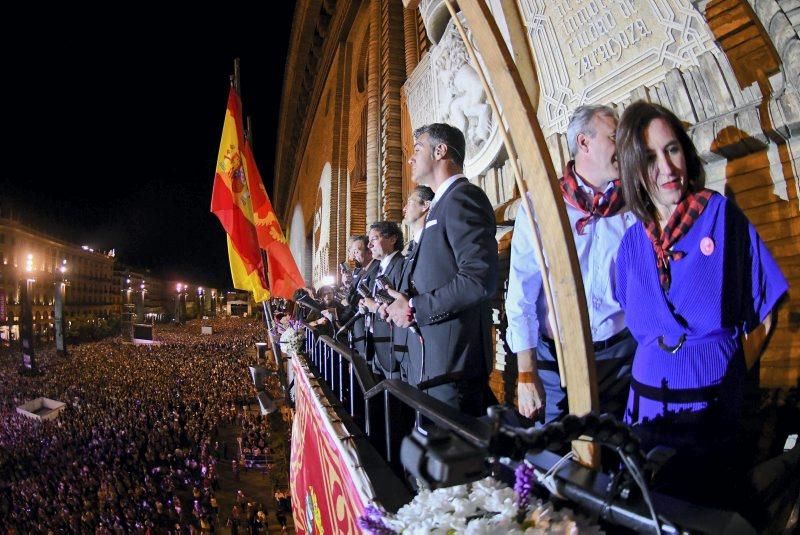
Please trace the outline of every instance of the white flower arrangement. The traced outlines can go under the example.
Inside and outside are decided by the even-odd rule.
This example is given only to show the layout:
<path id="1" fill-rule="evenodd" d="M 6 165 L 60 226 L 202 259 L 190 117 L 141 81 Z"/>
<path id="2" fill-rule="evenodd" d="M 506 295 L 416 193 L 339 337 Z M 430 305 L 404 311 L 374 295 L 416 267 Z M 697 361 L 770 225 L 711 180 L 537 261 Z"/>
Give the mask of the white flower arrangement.
<path id="1" fill-rule="evenodd" d="M 285 353 L 302 353 L 305 349 L 306 337 L 304 327 L 298 322 L 294 322 L 290 321 L 281 335 L 280 342 L 281 350 Z"/>
<path id="2" fill-rule="evenodd" d="M 396 533 L 412 535 L 448 535 L 452 533 L 463 533 L 471 535 L 539 535 L 552 534 L 603 533 L 599 526 L 577 515 L 565 507 L 556 511 L 551 503 L 536 499 L 529 502 L 527 513 L 522 522 L 518 522 L 518 497 L 513 489 L 489 477 L 468 485 L 462 485 L 434 490 L 421 490 L 411 502 L 403 507 L 394 515 L 382 512 L 371 506 L 362 518 L 362 528 L 373 533 Z"/>

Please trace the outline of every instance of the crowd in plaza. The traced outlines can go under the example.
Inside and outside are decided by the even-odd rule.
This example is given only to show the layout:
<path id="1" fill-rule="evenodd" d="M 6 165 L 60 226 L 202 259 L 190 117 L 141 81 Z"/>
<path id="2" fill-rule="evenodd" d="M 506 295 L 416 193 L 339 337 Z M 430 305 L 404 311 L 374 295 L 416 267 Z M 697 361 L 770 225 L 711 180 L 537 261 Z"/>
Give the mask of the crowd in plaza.
<path id="1" fill-rule="evenodd" d="M 234 524 L 246 523 L 249 533 L 266 533 L 267 513 L 264 504 L 238 504 L 220 519 L 218 463 L 223 453 L 218 440 L 221 425 L 245 425 L 244 440 L 266 451 L 267 418 L 248 416 L 241 410 L 255 395 L 246 367 L 254 363 L 254 343 L 267 337 L 263 325 L 243 320 L 213 319 L 214 336 L 200 337 L 199 325 L 161 331 L 162 345 L 129 346 L 117 339 L 74 347 L 66 358 L 44 352 L 38 355 L 44 374 L 33 378 L 18 375 L 18 355 L 0 355 L 0 532 L 72 532 L 119 533 L 142 532 L 210 533 L 234 516 Z M 25 401 L 42 396 L 66 402 L 68 406 L 55 421 L 40 422 L 18 415 L 14 409 Z M 270 390 L 279 388 L 275 382 L 268 383 Z"/>

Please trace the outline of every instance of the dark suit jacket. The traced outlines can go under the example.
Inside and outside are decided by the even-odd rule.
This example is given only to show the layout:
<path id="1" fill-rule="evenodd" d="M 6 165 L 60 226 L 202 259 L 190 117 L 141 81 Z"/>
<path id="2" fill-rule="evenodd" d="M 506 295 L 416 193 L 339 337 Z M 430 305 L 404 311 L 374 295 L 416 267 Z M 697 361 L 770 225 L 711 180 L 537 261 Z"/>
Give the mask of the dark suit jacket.
<path id="1" fill-rule="evenodd" d="M 396 325 L 392 324 L 392 341 L 395 360 L 408 372 L 408 338 L 410 335 L 410 329 L 399 327 Z M 410 265 L 417 251 L 416 243 L 412 250 L 408 250 L 404 259 L 397 288 L 402 292 L 408 294 L 409 283 L 410 279 Z M 419 378 L 419 372 L 417 372 L 416 379 L 410 382 L 415 385 Z M 405 376 L 404 379 L 409 379 Z"/>
<path id="2" fill-rule="evenodd" d="M 384 373 L 397 371 L 397 365 L 392 350 L 391 325 L 385 321 L 381 319 L 379 314 L 373 314 L 373 337 L 375 356 L 379 365 Z M 404 258 L 399 251 L 391 259 L 384 274 L 389 280 L 395 289 L 400 288 L 400 279 Z M 373 296 L 376 285 L 376 282 L 372 282 Z M 376 280 L 378 271 L 375 277 Z"/>
<path id="3" fill-rule="evenodd" d="M 495 217 L 491 204 L 483 191 L 463 177 L 456 180 L 431 209 L 418 245 L 403 273 L 404 293 L 413 298 L 415 317 L 424 338 L 425 356 L 423 380 L 445 376 L 454 380 L 487 378 L 491 365 L 491 312 L 489 301 L 495 293 L 498 258 Z M 409 336 L 409 382 L 416 385 L 419 381 L 419 367 L 422 363 L 418 344 L 411 343 L 415 336 Z"/>
<path id="4" fill-rule="evenodd" d="M 350 305 L 343 316 L 345 318 L 341 322 L 345 322 L 357 312 L 358 308 L 357 304 L 361 298 L 356 291 L 356 289 L 362 280 L 367 282 L 368 286 L 372 289 L 375 278 L 379 270 L 379 261 L 373 260 L 370 264 L 367 269 L 362 269 L 358 276 L 355 277 L 352 284 L 352 289 L 349 298 Z M 353 346 L 359 354 L 366 359 L 372 357 L 368 353 L 367 335 L 363 316 L 355 321 L 351 329 L 352 333 Z"/>

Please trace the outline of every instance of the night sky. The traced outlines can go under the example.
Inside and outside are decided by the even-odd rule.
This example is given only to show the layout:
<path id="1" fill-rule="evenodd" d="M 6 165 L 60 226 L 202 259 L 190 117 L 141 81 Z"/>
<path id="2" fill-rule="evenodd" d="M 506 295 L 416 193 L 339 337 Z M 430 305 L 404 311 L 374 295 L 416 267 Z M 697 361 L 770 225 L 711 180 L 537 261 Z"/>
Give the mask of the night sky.
<path id="1" fill-rule="evenodd" d="M 183 13 L 167 13 L 160 7 L 149 12 L 125 12 L 127 4 L 114 5 L 115 12 L 79 13 L 72 3 L 62 14 L 48 9 L 46 19 L 39 13 L 19 13 L 5 22 L 16 29 L 2 35 L 5 88 L 4 128 L 6 144 L 3 170 L 0 174 L 0 209 L 6 218 L 9 211 L 29 225 L 72 242 L 104 250 L 114 248 L 120 260 L 134 266 L 150 268 L 159 275 L 225 288 L 231 287 L 224 232 L 215 216 L 209 211 L 214 172 L 234 58 L 240 56 L 243 112 L 252 117 L 255 155 L 267 189 L 271 193 L 281 92 L 294 3 L 282 0 L 265 4 L 251 13 L 244 4 L 201 11 L 194 3 Z"/>

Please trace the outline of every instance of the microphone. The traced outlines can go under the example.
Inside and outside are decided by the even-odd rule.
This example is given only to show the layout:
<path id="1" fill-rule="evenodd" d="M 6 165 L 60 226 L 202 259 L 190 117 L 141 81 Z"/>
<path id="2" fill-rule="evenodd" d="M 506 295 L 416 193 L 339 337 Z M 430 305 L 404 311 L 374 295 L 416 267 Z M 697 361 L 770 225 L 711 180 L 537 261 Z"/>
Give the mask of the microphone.
<path id="1" fill-rule="evenodd" d="M 386 305 L 390 305 L 396 300 L 389 294 L 388 290 L 395 290 L 391 282 L 386 275 L 379 275 L 376 280 L 376 285 L 375 300 Z M 421 333 L 417 324 L 414 321 L 409 327 L 410 330 L 421 337 Z"/>
<path id="2" fill-rule="evenodd" d="M 371 292 L 368 284 L 366 280 L 361 280 L 356 289 L 357 293 L 363 298 L 371 298 Z"/>
<path id="3" fill-rule="evenodd" d="M 338 338 L 342 334 L 357 321 L 360 317 L 365 316 L 366 310 L 362 308 L 359 308 L 358 312 L 345 323 L 335 334 L 334 338 Z M 372 296 L 367 282 L 362 280 L 356 288 L 356 292 L 363 298 L 368 298 Z"/>

